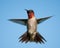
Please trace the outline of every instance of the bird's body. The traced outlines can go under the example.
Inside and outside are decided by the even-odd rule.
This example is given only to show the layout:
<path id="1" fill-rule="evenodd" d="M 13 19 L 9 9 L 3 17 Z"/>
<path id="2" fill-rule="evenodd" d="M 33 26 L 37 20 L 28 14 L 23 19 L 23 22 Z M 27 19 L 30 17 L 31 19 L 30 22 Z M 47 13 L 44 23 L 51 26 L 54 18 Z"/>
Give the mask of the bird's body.
<path id="1" fill-rule="evenodd" d="M 23 25 L 27 26 L 27 30 L 20 38 L 19 36 L 20 41 L 24 42 L 24 40 L 27 44 L 28 41 L 33 42 L 31 41 L 38 43 L 38 42 L 43 43 L 45 42 L 43 41 L 47 41 L 43 38 L 45 37 L 40 36 L 42 35 L 38 33 L 37 30 L 37 25 L 42 22 L 45 21 L 45 20 L 50 18 L 52 16 L 43 18 L 37 19 L 35 18 L 34 11 L 32 10 L 26 10 L 28 15 L 28 19 L 11 19 L 9 20 Z"/>
<path id="2" fill-rule="evenodd" d="M 34 32 L 36 32 L 37 26 L 37 22 L 35 18 L 30 19 L 28 20 L 28 24 L 27 28 L 29 33 L 32 34 Z"/>
<path id="3" fill-rule="evenodd" d="M 37 26 L 37 22 L 35 17 L 34 17 L 30 19 L 28 19 L 28 27 L 27 25 L 28 33 L 29 33 L 32 40 L 34 40 L 35 34 L 36 36 Z"/>

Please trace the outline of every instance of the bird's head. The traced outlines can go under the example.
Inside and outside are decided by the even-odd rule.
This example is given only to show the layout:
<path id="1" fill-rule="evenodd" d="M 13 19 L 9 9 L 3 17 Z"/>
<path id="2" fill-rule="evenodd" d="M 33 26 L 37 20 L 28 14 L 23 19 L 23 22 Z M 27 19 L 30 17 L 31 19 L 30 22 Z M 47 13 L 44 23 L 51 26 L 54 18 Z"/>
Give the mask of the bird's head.
<path id="1" fill-rule="evenodd" d="M 34 11 L 33 10 L 29 10 L 25 9 L 27 11 L 28 17 L 29 19 L 34 17 Z"/>

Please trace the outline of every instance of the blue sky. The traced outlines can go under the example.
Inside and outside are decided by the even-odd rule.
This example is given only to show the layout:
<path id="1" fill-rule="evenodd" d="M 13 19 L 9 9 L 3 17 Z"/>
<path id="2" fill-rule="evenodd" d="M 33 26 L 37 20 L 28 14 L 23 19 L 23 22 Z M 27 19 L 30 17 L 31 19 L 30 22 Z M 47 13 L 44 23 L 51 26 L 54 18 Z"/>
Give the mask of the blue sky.
<path id="1" fill-rule="evenodd" d="M 60 0 L 0 0 L 0 48 L 60 48 Z M 46 44 L 38 44 L 40 43 L 37 44 L 33 42 L 31 44 L 30 42 L 26 44 L 25 43 L 17 42 L 20 40 L 18 39 L 20 35 L 21 36 L 25 31 L 26 33 L 26 26 L 21 25 L 8 21 L 8 19 L 14 18 L 12 19 L 18 18 L 22 18 L 20 19 L 25 18 L 27 18 L 27 14 L 25 10 L 23 9 L 33 9 L 35 13 L 36 18 L 39 18 L 49 16 L 53 16 L 53 17 L 42 23 L 38 25 L 38 32 L 42 34 L 42 36 L 48 41 L 44 43 Z"/>

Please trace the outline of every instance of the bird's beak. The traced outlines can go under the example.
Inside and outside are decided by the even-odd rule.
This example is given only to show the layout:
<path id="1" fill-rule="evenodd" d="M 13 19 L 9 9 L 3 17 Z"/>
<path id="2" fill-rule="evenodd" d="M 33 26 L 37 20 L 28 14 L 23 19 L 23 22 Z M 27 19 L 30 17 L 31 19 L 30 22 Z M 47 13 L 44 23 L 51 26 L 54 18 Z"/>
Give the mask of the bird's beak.
<path id="1" fill-rule="evenodd" d="M 25 9 L 26 12 L 29 13 L 29 10 Z"/>
<path id="2" fill-rule="evenodd" d="M 26 9 L 24 10 L 28 12 L 28 10 Z"/>

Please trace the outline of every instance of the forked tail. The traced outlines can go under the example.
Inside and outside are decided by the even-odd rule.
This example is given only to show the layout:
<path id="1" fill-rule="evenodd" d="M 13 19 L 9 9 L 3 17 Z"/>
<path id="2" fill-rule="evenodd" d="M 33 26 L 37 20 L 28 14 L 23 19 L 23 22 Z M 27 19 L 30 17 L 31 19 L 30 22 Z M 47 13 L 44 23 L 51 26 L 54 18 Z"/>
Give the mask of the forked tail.
<path id="1" fill-rule="evenodd" d="M 37 32 L 34 38 L 34 40 L 31 40 L 34 42 L 39 43 L 37 42 L 41 43 L 45 43 L 43 42 L 47 40 L 43 39 L 45 38 L 43 37 Z M 30 38 L 30 36 L 28 32 L 26 32 L 20 37 L 18 38 L 20 39 L 19 42 L 21 41 L 24 42 L 28 43 L 26 42 L 30 41 L 31 43 Z"/>

